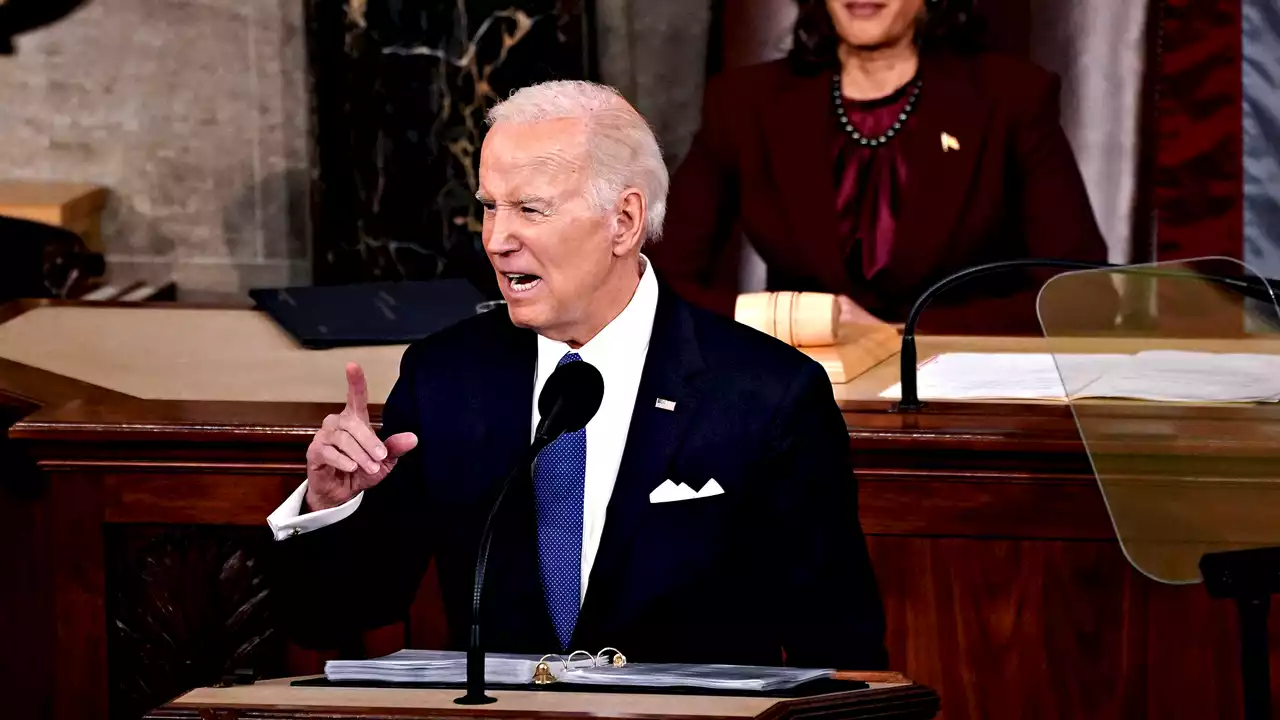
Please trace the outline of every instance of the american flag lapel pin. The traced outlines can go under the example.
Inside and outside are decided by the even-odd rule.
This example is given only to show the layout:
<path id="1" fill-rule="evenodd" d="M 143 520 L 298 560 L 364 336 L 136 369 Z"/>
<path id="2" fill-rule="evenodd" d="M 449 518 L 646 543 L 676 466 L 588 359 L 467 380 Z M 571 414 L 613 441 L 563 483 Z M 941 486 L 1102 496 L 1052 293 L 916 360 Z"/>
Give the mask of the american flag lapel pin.
<path id="1" fill-rule="evenodd" d="M 961 148 L 960 144 L 957 138 L 949 133 L 943 132 L 941 135 L 941 145 L 944 153 L 953 150 L 958 152 Z"/>
<path id="2" fill-rule="evenodd" d="M 656 398 L 655 407 L 659 409 L 674 412 L 676 408 L 676 403 L 675 401 L 663 398 Z"/>

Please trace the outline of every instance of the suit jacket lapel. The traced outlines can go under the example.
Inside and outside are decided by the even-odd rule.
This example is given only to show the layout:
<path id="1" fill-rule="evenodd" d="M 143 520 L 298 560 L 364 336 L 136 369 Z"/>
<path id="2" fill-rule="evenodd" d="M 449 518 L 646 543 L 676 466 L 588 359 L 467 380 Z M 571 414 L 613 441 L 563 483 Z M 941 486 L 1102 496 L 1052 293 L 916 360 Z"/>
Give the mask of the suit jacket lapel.
<path id="1" fill-rule="evenodd" d="M 661 285 L 657 311 L 622 460 L 608 506 L 601 542 L 593 566 L 575 634 L 586 633 L 589 638 L 609 610 L 618 606 L 616 582 L 628 565 L 630 554 L 637 549 L 634 537 L 639 520 L 647 508 L 649 493 L 668 477 L 668 469 L 697 406 L 698 394 L 691 380 L 704 368 L 687 306 L 665 285 Z M 659 398 L 675 402 L 674 410 L 661 409 L 655 405 Z"/>
<path id="2" fill-rule="evenodd" d="M 920 260 L 924 258 L 944 259 L 948 254 L 943 248 L 950 240 L 973 185 L 972 179 L 986 134 L 984 130 L 990 114 L 990 107 L 978 91 L 968 63 L 963 58 L 947 55 L 927 55 L 922 58 L 921 72 L 924 83 L 915 114 L 907 122 L 914 125 L 900 136 L 908 175 L 895 240 L 882 282 L 889 286 L 911 288 L 923 281 L 934 269 Z M 943 150 L 944 133 L 959 143 L 959 149 Z"/>
<path id="3" fill-rule="evenodd" d="M 482 409 L 485 422 L 485 435 L 491 448 L 502 454 L 501 462 L 503 467 L 512 467 L 530 444 L 532 433 L 531 427 L 537 353 L 536 336 L 533 332 L 515 327 L 508 322 L 502 329 L 499 343 L 490 357 L 479 359 L 487 366 L 484 374 L 487 382 Z"/>
<path id="4" fill-rule="evenodd" d="M 843 262 L 837 230 L 835 200 L 835 121 L 833 115 L 830 76 L 821 74 L 816 76 L 795 78 L 766 111 L 764 119 L 767 154 L 787 217 L 789 254 L 807 259 L 797 259 L 796 266 L 819 270 L 825 286 L 848 289 L 849 281 L 843 270 Z"/>

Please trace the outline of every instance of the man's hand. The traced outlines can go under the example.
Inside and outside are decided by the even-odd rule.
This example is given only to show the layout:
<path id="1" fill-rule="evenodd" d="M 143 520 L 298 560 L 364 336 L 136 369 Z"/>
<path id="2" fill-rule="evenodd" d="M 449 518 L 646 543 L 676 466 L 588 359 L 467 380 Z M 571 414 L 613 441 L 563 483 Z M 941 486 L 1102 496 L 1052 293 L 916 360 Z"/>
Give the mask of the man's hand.
<path id="1" fill-rule="evenodd" d="M 311 512 L 342 505 L 366 489 L 375 486 L 388 475 L 402 456 L 417 446 L 418 438 L 412 433 L 402 433 L 389 437 L 384 444 L 371 428 L 369 419 L 367 382 L 359 364 L 351 363 L 345 367 L 348 389 L 346 405 L 340 414 L 327 416 L 307 450 L 308 487 L 305 501 Z"/>

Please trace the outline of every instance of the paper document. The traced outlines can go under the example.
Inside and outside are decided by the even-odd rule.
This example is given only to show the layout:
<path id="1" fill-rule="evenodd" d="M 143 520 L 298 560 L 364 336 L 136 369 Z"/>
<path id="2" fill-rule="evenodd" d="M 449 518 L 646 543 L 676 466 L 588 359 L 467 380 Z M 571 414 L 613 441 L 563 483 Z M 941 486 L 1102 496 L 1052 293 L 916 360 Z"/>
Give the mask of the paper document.
<path id="1" fill-rule="evenodd" d="M 1155 350 L 1130 355 L 1104 354 L 996 353 L 943 353 L 920 365 L 916 379 L 921 400 L 1118 398 L 1164 402 L 1280 402 L 1280 355 L 1240 354 Z M 898 383 L 879 394 L 883 398 L 900 399 L 902 391 Z"/>
<path id="2" fill-rule="evenodd" d="M 1066 395 L 1054 355 L 1047 353 L 944 353 L 928 360 L 919 367 L 917 374 L 919 398 L 926 400 L 1024 399 L 1065 399 Z M 1059 356 L 1070 365 L 1068 375 L 1076 386 L 1093 381 L 1111 365 L 1126 360 L 1127 355 L 1089 355 Z M 901 399 L 901 385 L 897 383 L 879 395 L 884 398 Z"/>
<path id="3" fill-rule="evenodd" d="M 325 676 L 329 681 L 410 682 L 421 683 L 464 683 L 466 679 L 466 656 L 465 652 L 405 649 L 383 657 L 365 660 L 332 660 L 325 663 Z M 485 666 L 486 682 L 496 684 L 524 684 L 530 682 L 539 659 L 535 656 L 487 653 Z"/>
<path id="4" fill-rule="evenodd" d="M 605 666 L 587 667 L 580 661 L 567 670 L 559 660 L 549 659 L 548 663 L 559 682 L 583 684 L 643 687 L 679 687 L 756 692 L 786 690 L 812 680 L 832 677 L 835 671 L 828 669 L 716 665 L 628 663 L 622 667 Z M 402 650 L 390 655 L 370 660 L 335 660 L 326 662 L 325 677 L 332 682 L 435 683 L 462 685 L 466 679 L 466 654 L 462 651 Z M 529 685 L 540 657 L 489 653 L 485 658 L 486 682 L 497 685 Z"/>
<path id="5" fill-rule="evenodd" d="M 1129 357 L 1127 361 L 1111 368 L 1081 389 L 1077 397 L 1114 397 L 1170 402 L 1280 402 L 1280 356 L 1261 354 L 1227 354 L 1161 350 L 1145 351 Z"/>
<path id="6" fill-rule="evenodd" d="M 622 667 L 596 667 L 557 673 L 557 677 L 564 682 L 598 685 L 615 685 L 641 687 L 687 687 L 704 689 L 767 692 L 790 689 L 809 681 L 834 676 L 834 670 L 802 668 L 722 665 L 629 663 Z"/>

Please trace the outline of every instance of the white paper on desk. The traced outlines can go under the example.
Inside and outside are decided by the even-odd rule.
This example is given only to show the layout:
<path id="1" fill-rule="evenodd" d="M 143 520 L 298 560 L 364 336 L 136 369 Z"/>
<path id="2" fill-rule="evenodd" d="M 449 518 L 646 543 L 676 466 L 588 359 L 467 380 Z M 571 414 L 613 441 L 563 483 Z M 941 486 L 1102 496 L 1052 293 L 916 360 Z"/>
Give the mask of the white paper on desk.
<path id="1" fill-rule="evenodd" d="M 834 670 L 805 668 L 720 665 L 630 663 L 618 668 L 610 666 L 565 668 L 560 661 L 553 660 L 548 662 L 559 681 L 569 683 L 642 687 L 673 687 L 766 692 L 791 688 L 811 680 L 834 676 Z M 345 682 L 463 684 L 466 678 L 466 656 L 465 652 L 405 649 L 379 658 L 364 660 L 332 660 L 325 663 L 325 677 L 332 682 Z M 497 685 L 525 685 L 530 684 L 539 656 L 489 653 L 485 657 L 485 682 Z"/>
<path id="2" fill-rule="evenodd" d="M 917 371 L 918 394 L 922 400 L 1033 399 L 1050 399 L 1065 400 L 1066 395 L 1058 367 L 1060 361 L 1074 389 L 1087 387 L 1114 365 L 1125 362 L 1129 356 L 1106 354 L 1063 354 L 1056 357 L 1050 353 L 943 353 L 925 362 Z M 897 383 L 880 394 L 882 398 L 901 399 L 901 385 Z"/>
<path id="3" fill-rule="evenodd" d="M 830 669 L 697 664 L 629 663 L 622 667 L 602 666 L 565 671 L 557 676 L 561 681 L 581 684 L 644 687 L 683 687 L 716 690 L 766 692 L 790 689 L 812 680 L 833 677 L 835 671 Z"/>
<path id="4" fill-rule="evenodd" d="M 1236 354 L 1160 350 L 1141 352 L 1116 365 L 1082 388 L 1074 397 L 1098 397 L 1127 398 L 1163 402 L 1274 402 L 1280 400 L 1280 356 L 1263 354 Z"/>

